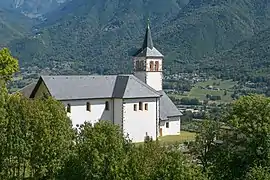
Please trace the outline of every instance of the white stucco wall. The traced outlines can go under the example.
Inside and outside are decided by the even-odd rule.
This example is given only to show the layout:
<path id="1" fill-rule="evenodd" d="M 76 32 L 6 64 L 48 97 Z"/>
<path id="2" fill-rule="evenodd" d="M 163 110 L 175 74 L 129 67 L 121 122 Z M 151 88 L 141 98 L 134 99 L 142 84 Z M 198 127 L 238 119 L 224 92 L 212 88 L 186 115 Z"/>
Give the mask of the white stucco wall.
<path id="1" fill-rule="evenodd" d="M 157 91 L 162 90 L 162 81 L 163 77 L 162 68 L 163 58 L 147 58 L 146 61 L 146 83 Z M 156 71 L 155 62 L 158 62 L 159 64 L 158 71 Z M 153 62 L 153 71 L 151 71 L 150 66 L 150 62 Z"/>
<path id="2" fill-rule="evenodd" d="M 67 113 L 70 118 L 71 118 L 73 126 L 76 127 L 77 124 L 82 124 L 86 121 L 94 124 L 100 120 L 108 120 L 120 126 L 123 130 L 125 134 L 129 134 L 129 138 L 134 142 L 143 142 L 145 137 L 146 133 L 156 141 L 157 136 L 157 132 L 159 120 L 159 99 L 153 98 L 146 98 L 144 99 L 112 99 L 114 100 L 108 99 L 82 100 L 70 101 L 61 101 L 67 109 L 67 104 L 71 104 L 71 113 Z M 91 107 L 91 112 L 86 110 L 86 103 L 90 101 Z M 105 103 L 107 100 L 109 103 L 109 109 L 107 112 L 105 109 Z M 139 110 L 139 102 L 143 102 L 143 110 Z M 137 111 L 134 111 L 134 104 L 137 104 Z M 148 105 L 148 110 L 145 110 L 145 106 L 146 102 Z"/>
<path id="3" fill-rule="evenodd" d="M 143 99 L 127 99 L 123 100 L 124 104 L 123 105 L 124 109 L 123 116 L 123 126 L 124 132 L 125 134 L 129 133 L 129 138 L 134 142 L 143 142 L 145 137 L 146 133 L 151 137 L 152 135 L 153 140 L 156 140 L 157 132 L 157 123 L 156 125 L 157 119 L 157 107 L 156 98 L 147 98 Z M 139 110 L 139 102 L 143 102 L 143 110 Z M 148 110 L 145 110 L 145 103 L 148 103 Z M 134 111 L 134 104 L 137 104 L 137 111 Z"/>
<path id="4" fill-rule="evenodd" d="M 123 111 L 123 100 L 121 99 L 113 99 L 114 105 L 114 118 L 113 120 L 114 124 L 119 125 L 122 129 L 122 125 Z"/>
<path id="5" fill-rule="evenodd" d="M 67 109 L 67 104 L 71 104 L 71 113 L 67 113 L 68 115 L 71 119 L 74 127 L 78 124 L 82 124 L 86 121 L 94 124 L 100 120 L 107 120 L 112 121 L 113 119 L 113 104 L 111 99 L 95 99 L 93 100 L 78 100 L 62 101 L 62 102 L 65 106 Z M 91 105 L 91 110 L 90 112 L 86 110 L 86 104 L 88 101 Z M 109 110 L 105 110 L 105 102 L 108 101 L 109 103 Z"/>
<path id="6" fill-rule="evenodd" d="M 180 117 L 173 117 L 168 120 L 166 121 L 160 121 L 160 127 L 162 130 L 162 136 L 173 135 L 179 135 L 180 133 Z M 168 122 L 169 124 L 169 128 L 166 128 L 166 123 Z M 161 135 L 160 132 L 159 135 Z"/>
<path id="7" fill-rule="evenodd" d="M 162 90 L 162 72 L 147 72 L 146 75 L 146 83 L 153 88 L 158 91 Z"/>

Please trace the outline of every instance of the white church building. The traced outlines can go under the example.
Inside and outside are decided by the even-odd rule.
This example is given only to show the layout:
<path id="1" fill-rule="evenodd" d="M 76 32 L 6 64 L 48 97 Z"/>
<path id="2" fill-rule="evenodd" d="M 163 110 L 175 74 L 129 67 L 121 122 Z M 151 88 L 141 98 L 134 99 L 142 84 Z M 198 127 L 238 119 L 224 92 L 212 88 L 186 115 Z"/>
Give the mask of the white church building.
<path id="1" fill-rule="evenodd" d="M 180 119 L 181 113 L 162 89 L 162 78 L 163 80 L 162 66 L 164 57 L 153 45 L 151 33 L 149 25 L 147 26 L 145 37 L 142 48 L 134 55 L 134 74 L 122 75 L 108 75 L 104 76 L 100 75 L 96 76 L 41 76 L 37 82 L 31 84 L 20 90 L 23 95 L 32 98 L 37 98 L 49 95 L 62 102 L 66 106 L 67 115 L 71 118 L 73 126 L 80 125 L 86 121 L 94 124 L 101 120 L 107 120 L 121 127 L 124 133 L 128 135 L 133 142 L 140 142 L 144 141 L 146 134 L 155 140 L 161 136 L 180 134 Z"/>

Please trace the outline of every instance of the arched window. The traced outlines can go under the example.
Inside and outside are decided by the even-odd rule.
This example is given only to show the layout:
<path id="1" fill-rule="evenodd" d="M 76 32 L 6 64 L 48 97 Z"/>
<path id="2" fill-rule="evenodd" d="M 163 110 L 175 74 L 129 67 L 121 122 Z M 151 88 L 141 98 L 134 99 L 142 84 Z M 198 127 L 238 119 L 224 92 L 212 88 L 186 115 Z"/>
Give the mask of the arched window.
<path id="1" fill-rule="evenodd" d="M 143 103 L 141 102 L 139 102 L 139 110 L 143 110 Z"/>
<path id="2" fill-rule="evenodd" d="M 90 112 L 91 110 L 91 105 L 88 101 L 86 104 L 86 110 Z"/>
<path id="3" fill-rule="evenodd" d="M 144 61 L 140 61 L 140 70 L 142 70 L 143 72 L 144 68 Z"/>
<path id="4" fill-rule="evenodd" d="M 150 61 L 150 71 L 153 71 L 154 69 L 154 62 L 152 61 Z"/>
<path id="5" fill-rule="evenodd" d="M 139 61 L 136 61 L 135 64 L 135 69 L 138 70 L 139 70 Z"/>
<path id="6" fill-rule="evenodd" d="M 134 104 L 134 111 L 137 111 L 137 104 Z"/>
<path id="7" fill-rule="evenodd" d="M 71 105 L 69 104 L 67 104 L 67 112 L 70 113 L 71 113 Z"/>
<path id="8" fill-rule="evenodd" d="M 159 71 L 159 61 L 155 61 L 155 71 Z"/>
<path id="9" fill-rule="evenodd" d="M 145 103 L 145 108 L 146 112 L 148 109 L 148 105 L 149 104 Z"/>

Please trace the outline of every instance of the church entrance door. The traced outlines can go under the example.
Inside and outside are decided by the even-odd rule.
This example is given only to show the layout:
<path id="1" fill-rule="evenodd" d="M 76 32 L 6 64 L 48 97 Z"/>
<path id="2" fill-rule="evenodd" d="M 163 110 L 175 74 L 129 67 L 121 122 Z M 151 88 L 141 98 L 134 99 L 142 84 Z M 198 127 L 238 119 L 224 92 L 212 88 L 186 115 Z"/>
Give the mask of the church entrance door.
<path id="1" fill-rule="evenodd" d="M 162 136 L 162 128 L 160 128 L 159 131 L 160 136 Z"/>

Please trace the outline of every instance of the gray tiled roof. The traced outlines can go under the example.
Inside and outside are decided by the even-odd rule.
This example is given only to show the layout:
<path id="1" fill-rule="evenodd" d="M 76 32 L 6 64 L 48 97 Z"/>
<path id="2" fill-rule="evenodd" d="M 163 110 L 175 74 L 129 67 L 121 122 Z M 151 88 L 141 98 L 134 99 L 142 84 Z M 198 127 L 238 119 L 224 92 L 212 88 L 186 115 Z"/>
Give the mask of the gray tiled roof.
<path id="1" fill-rule="evenodd" d="M 41 76 L 41 78 L 44 82 L 48 89 L 51 95 L 58 100 L 84 99 L 99 98 L 132 98 L 155 97 L 159 97 L 160 95 L 159 93 L 146 84 L 140 81 L 139 79 L 132 75 L 111 75 L 107 76 Z"/>
<path id="2" fill-rule="evenodd" d="M 17 91 L 18 92 L 22 94 L 24 96 L 29 98 L 36 85 L 37 82 L 34 82 L 30 84 Z"/>
<path id="3" fill-rule="evenodd" d="M 146 48 L 136 55 L 136 57 L 165 57 L 154 47 L 151 49 L 147 47 L 148 48 Z"/>
<path id="4" fill-rule="evenodd" d="M 162 95 L 160 99 L 160 119 L 162 120 L 166 120 L 170 117 L 174 117 L 181 116 L 182 114 L 171 100 L 164 91 L 159 91 Z"/>

